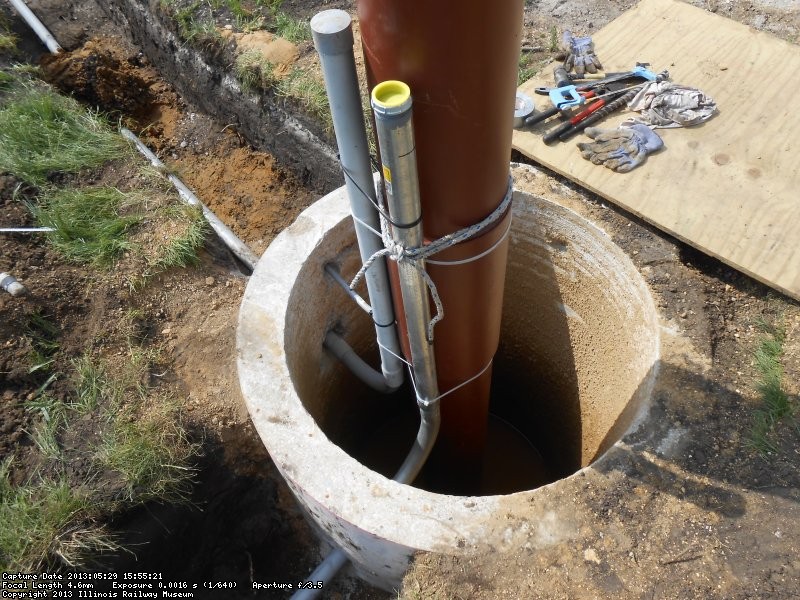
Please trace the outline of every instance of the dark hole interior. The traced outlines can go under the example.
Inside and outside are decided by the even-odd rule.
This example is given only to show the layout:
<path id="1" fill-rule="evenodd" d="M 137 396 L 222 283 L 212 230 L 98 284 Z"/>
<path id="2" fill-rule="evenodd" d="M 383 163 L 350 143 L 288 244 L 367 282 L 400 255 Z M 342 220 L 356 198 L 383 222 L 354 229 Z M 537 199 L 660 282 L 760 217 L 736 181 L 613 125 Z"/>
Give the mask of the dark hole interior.
<path id="1" fill-rule="evenodd" d="M 415 487 L 438 493 L 449 493 L 461 495 L 482 495 L 505 494 L 536 488 L 569 475 L 580 468 L 580 445 L 581 437 L 579 411 L 564 411 L 564 407 L 578 407 L 578 398 L 569 394 L 575 389 L 574 376 L 557 380 L 550 376 L 552 369 L 530 369 L 536 353 L 519 360 L 502 342 L 495 360 L 491 399 L 488 442 L 482 465 L 478 466 L 480 475 L 463 487 L 463 481 L 457 485 L 450 482 L 448 465 L 428 464 L 414 483 Z M 393 394 L 384 396 L 367 390 L 354 379 L 350 390 L 361 397 L 349 406 L 362 406 L 364 410 L 342 415 L 350 426 L 330 429 L 329 438 L 368 468 L 391 478 L 399 467 L 414 442 L 420 422 L 412 388 L 407 384 Z"/>

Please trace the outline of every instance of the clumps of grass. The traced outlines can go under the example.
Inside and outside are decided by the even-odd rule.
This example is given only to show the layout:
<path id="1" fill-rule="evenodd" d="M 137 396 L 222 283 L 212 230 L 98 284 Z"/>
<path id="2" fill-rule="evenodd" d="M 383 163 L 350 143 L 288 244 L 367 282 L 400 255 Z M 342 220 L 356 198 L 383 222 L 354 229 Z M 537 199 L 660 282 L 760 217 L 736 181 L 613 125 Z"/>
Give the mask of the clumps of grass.
<path id="1" fill-rule="evenodd" d="M 17 51 L 17 45 L 18 39 L 16 35 L 11 32 L 8 20 L 0 13 L 0 52 L 15 54 Z"/>
<path id="2" fill-rule="evenodd" d="M 62 450 L 58 440 L 58 435 L 66 420 L 66 407 L 62 402 L 46 393 L 42 394 L 26 403 L 26 408 L 31 411 L 38 412 L 40 419 L 29 434 L 43 456 L 48 459 L 56 459 L 61 457 Z"/>
<path id="3" fill-rule="evenodd" d="M 17 36 L 13 34 L 6 31 L 0 31 L 0 52 L 16 53 L 17 49 Z"/>
<path id="4" fill-rule="evenodd" d="M 29 373 L 33 373 L 42 370 L 48 370 L 54 359 L 53 356 L 57 351 L 59 346 L 57 339 L 59 332 L 59 328 L 39 311 L 36 311 L 28 317 L 26 325 L 26 334 L 31 343 L 32 349 L 29 359 L 30 364 Z"/>
<path id="5" fill-rule="evenodd" d="M 136 273 L 128 282 L 133 290 L 140 289 L 153 277 L 171 268 L 197 264 L 199 251 L 208 232 L 208 226 L 200 209 L 180 203 L 174 190 L 165 191 L 151 181 L 148 185 L 148 194 L 138 191 L 124 192 L 112 187 L 64 188 L 47 191 L 40 199 L 38 204 L 31 204 L 30 209 L 40 224 L 55 229 L 47 234 L 50 242 L 67 260 L 101 267 L 108 267 L 120 261 L 137 264 Z M 158 235 L 160 243 L 152 244 L 152 235 Z"/>
<path id="6" fill-rule="evenodd" d="M 72 361 L 75 375 L 75 386 L 76 396 L 70 407 L 80 415 L 88 414 L 94 411 L 99 405 L 105 394 L 110 382 L 102 365 L 92 359 L 91 355 L 87 353 Z"/>
<path id="7" fill-rule="evenodd" d="M 82 568 L 100 553 L 119 548 L 112 537 L 96 523 L 107 515 L 147 501 L 180 502 L 188 500 L 195 470 L 190 463 L 199 450 L 198 445 L 190 442 L 177 417 L 174 401 L 149 387 L 149 371 L 158 357 L 158 349 L 131 346 L 126 356 L 100 360 L 87 354 L 74 362 L 74 400 L 66 403 L 44 393 L 26 403 L 27 409 L 39 413 L 40 422 L 31 434 L 43 458 L 50 461 L 52 471 L 58 472 L 69 456 L 59 445 L 58 439 L 73 427 L 75 416 L 91 414 L 103 431 L 92 452 L 93 469 L 79 481 L 62 476 L 54 477 L 34 476 L 28 482 L 12 484 L 10 458 L 0 465 L 0 562 L 3 571 L 34 572 L 60 565 Z M 114 495 L 96 485 L 99 480 L 116 482 Z"/>
<path id="8" fill-rule="evenodd" d="M 274 21 L 273 30 L 275 34 L 291 42 L 296 43 L 307 41 L 311 39 L 311 31 L 308 22 L 304 20 L 296 19 L 281 11 L 274 12 Z"/>
<path id="9" fill-rule="evenodd" d="M 221 45 L 223 38 L 214 21 L 210 19 L 197 20 L 191 19 L 186 29 L 183 31 L 182 36 L 185 41 L 196 46 L 202 46 L 208 48 L 212 48 Z"/>
<path id="10" fill-rule="evenodd" d="M 105 435 L 97 453 L 97 458 L 101 464 L 119 474 L 124 482 L 124 500 L 129 503 L 141 503 L 153 500 L 168 502 L 186 501 L 191 490 L 191 479 L 195 470 L 185 465 L 197 451 L 197 447 L 189 443 L 184 430 L 177 425 L 172 411 L 163 410 L 136 418 L 131 414 L 121 414 L 116 418 L 110 431 Z"/>
<path id="11" fill-rule="evenodd" d="M 0 171 L 6 171 L 33 185 L 40 185 L 46 182 L 48 175 L 54 172 L 73 173 L 88 167 L 97 166 L 112 158 L 122 156 L 128 149 L 123 139 L 109 128 L 107 124 L 97 113 L 86 110 L 72 99 L 60 95 L 48 89 L 27 85 L 6 97 L 6 103 L 0 110 Z"/>
<path id="12" fill-rule="evenodd" d="M 112 549 L 116 546 L 104 530 L 92 524 L 92 505 L 87 495 L 79 488 L 72 487 L 65 478 L 32 480 L 19 485 L 13 485 L 10 478 L 11 459 L 7 459 L 0 466 L 0 529 L 0 570 L 7 572 L 37 572 L 48 569 L 60 563 L 75 567 L 82 566 L 87 558 L 87 553 L 103 549 Z"/>
<path id="13" fill-rule="evenodd" d="M 16 77 L 10 73 L 0 70 L 0 90 L 5 90 L 9 89 L 16 80 Z"/>
<path id="14" fill-rule="evenodd" d="M 101 187 L 80 189 L 70 188 L 60 189 L 47 193 L 37 205 L 30 207 L 40 225 L 56 228 L 47 235 L 51 243 L 68 259 L 77 262 L 108 266 L 125 250 L 131 247 L 125 235 L 132 226 L 142 220 L 141 214 L 125 214 L 125 210 L 135 206 L 138 201 L 133 193 L 124 193 L 115 188 Z"/>
<path id="15" fill-rule="evenodd" d="M 523 52 L 520 55 L 518 63 L 518 71 L 517 86 L 521 85 L 536 75 L 540 69 L 540 65 L 534 63 L 534 58 L 529 53 Z"/>
<path id="16" fill-rule="evenodd" d="M 755 365 L 759 375 L 755 386 L 760 398 L 761 407 L 754 412 L 754 422 L 750 437 L 750 444 L 762 453 L 775 452 L 779 450 L 772 438 L 777 425 L 784 419 L 793 415 L 795 409 L 783 384 L 784 372 L 781 362 L 786 335 L 785 329 L 782 323 L 770 323 L 762 319 L 758 325 L 763 334 L 754 355 Z"/>
<path id="17" fill-rule="evenodd" d="M 148 276 L 152 276 L 172 268 L 179 268 L 199 264 L 198 251 L 203 244 L 210 228 L 199 207 L 191 206 L 179 206 L 174 208 L 173 212 L 178 219 L 186 223 L 185 229 L 183 233 L 172 238 L 160 254 L 150 265 L 148 271 Z"/>
<path id="18" fill-rule="evenodd" d="M 294 67 L 285 78 L 279 81 L 275 88 L 277 95 L 295 99 L 310 113 L 320 120 L 327 131 L 332 131 L 332 119 L 327 95 L 323 83 L 308 70 L 298 67 Z"/>
<path id="19" fill-rule="evenodd" d="M 106 420 L 111 421 L 126 407 L 134 406 L 146 397 L 148 392 L 149 374 L 151 366 L 158 358 L 159 352 L 157 348 L 146 349 L 135 345 L 130 345 L 124 360 L 119 364 L 110 365 L 107 361 L 97 359 L 87 353 L 74 361 L 74 380 L 76 395 L 74 403 L 69 406 L 80 414 L 87 414 L 99 407 Z"/>
<path id="20" fill-rule="evenodd" d="M 556 26 L 551 26 L 549 34 L 550 34 L 549 43 L 549 51 L 552 53 L 557 53 L 560 49 L 558 30 Z"/>
<path id="21" fill-rule="evenodd" d="M 274 65 L 264 58 L 263 54 L 254 48 L 241 53 L 237 57 L 234 64 L 234 68 L 236 77 L 245 90 L 267 89 L 273 86 L 277 83 L 277 79 L 274 74 Z"/>

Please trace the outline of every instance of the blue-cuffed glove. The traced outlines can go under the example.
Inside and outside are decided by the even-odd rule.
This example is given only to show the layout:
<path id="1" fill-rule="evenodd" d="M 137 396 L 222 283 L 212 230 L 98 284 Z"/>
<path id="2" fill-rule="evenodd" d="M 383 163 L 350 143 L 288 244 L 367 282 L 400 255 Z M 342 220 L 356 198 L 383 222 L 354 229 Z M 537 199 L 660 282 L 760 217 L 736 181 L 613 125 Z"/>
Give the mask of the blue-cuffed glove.
<path id="1" fill-rule="evenodd" d="M 595 73 L 603 68 L 595 53 L 593 42 L 591 37 L 573 37 L 570 31 L 564 31 L 562 39 L 562 48 L 567 54 L 566 58 L 564 62 L 564 66 L 568 72 L 574 69 L 576 74 L 580 76 L 586 72 Z"/>
<path id="2" fill-rule="evenodd" d="M 643 163 L 649 153 L 655 152 L 663 147 L 663 141 L 655 132 L 645 125 L 637 124 L 628 127 L 620 127 L 616 129 L 603 129 L 591 127 L 586 128 L 585 132 L 594 142 L 585 142 L 577 144 L 584 159 L 590 160 L 593 164 L 602 165 L 616 172 L 627 172 Z"/>

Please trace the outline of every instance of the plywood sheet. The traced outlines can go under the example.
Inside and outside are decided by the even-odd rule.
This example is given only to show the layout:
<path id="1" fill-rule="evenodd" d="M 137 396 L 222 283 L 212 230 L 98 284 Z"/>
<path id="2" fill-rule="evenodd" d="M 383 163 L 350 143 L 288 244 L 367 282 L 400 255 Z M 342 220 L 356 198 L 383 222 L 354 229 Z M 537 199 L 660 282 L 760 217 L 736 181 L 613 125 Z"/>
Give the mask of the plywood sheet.
<path id="1" fill-rule="evenodd" d="M 574 141 L 587 141 L 586 135 L 550 146 L 541 143 L 541 129 L 514 132 L 513 146 L 527 156 L 564 175 L 701 250 L 794 297 L 800 299 L 800 118 L 798 111 L 800 92 L 800 47 L 676 0 L 644 0 L 594 35 L 596 47 L 607 71 L 628 70 L 638 61 L 651 63 L 651 71 L 669 70 L 672 81 L 700 88 L 717 101 L 720 113 L 707 123 L 694 128 L 658 130 L 667 149 L 650 157 L 644 165 L 627 174 L 618 174 L 581 158 Z M 537 107 L 546 107 L 546 97 L 533 95 L 533 87 L 552 84 L 551 80 L 528 81 L 519 89 L 534 97 Z M 601 126 L 616 126 L 624 113 L 605 120 Z"/>

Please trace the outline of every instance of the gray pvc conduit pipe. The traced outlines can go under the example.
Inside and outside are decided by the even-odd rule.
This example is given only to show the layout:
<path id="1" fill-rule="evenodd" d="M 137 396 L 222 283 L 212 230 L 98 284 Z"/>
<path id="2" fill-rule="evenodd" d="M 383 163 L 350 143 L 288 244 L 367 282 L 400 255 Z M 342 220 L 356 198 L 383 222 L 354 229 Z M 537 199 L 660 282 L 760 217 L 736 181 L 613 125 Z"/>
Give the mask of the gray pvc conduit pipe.
<path id="1" fill-rule="evenodd" d="M 62 51 L 62 47 L 58 43 L 55 38 L 24 2 L 24 0 L 10 0 L 10 2 L 20 15 L 37 35 L 52 54 L 57 54 Z"/>
<path id="2" fill-rule="evenodd" d="M 360 380 L 374 390 L 383 393 L 390 393 L 398 389 L 389 385 L 386 379 L 381 372 L 379 372 L 363 361 L 353 349 L 343 338 L 333 331 L 328 331 L 325 336 L 323 343 L 323 347 L 339 360 Z"/>
<path id="3" fill-rule="evenodd" d="M 257 255 L 239 238 L 203 203 L 197 197 L 179 178 L 170 173 L 165 173 L 176 188 L 182 198 L 187 204 L 200 207 L 205 218 L 224 244 L 252 271 L 258 261 Z M 122 136 L 134 143 L 139 152 L 149 159 L 152 165 L 158 169 L 164 171 L 166 167 L 150 149 L 134 134 L 124 127 L 119 129 Z"/>
<path id="4" fill-rule="evenodd" d="M 380 231 L 380 226 L 368 145 L 353 51 L 354 42 L 350 16 L 344 10 L 332 9 L 315 14 L 310 23 L 315 46 L 319 54 L 331 110 L 334 128 L 361 257 L 365 263 L 375 252 L 383 249 L 383 241 L 371 230 Z M 389 282 L 385 261 L 382 257 L 373 263 L 365 276 L 381 359 L 381 368 L 389 388 L 396 389 L 403 383 L 404 365 L 398 357 L 402 355 L 397 335 Z"/>

